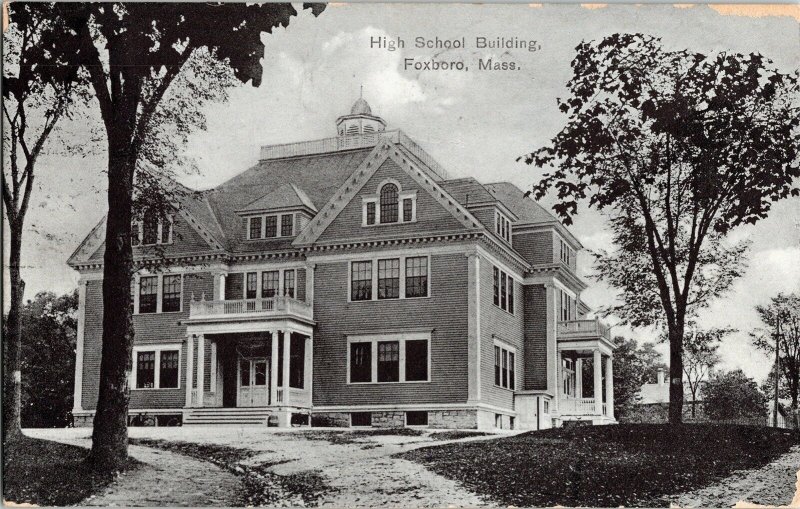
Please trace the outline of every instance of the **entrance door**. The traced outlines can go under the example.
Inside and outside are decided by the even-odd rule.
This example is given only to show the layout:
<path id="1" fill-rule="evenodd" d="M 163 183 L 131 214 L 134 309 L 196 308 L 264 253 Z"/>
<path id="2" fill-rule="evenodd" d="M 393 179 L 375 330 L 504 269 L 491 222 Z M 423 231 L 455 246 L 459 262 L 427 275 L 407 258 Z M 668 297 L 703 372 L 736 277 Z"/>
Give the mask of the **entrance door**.
<path id="1" fill-rule="evenodd" d="M 269 378 L 268 367 L 268 363 L 266 358 L 241 358 L 240 356 L 238 366 L 238 395 L 237 406 L 244 407 L 260 407 L 267 406 L 269 401 L 269 389 L 268 382 Z"/>

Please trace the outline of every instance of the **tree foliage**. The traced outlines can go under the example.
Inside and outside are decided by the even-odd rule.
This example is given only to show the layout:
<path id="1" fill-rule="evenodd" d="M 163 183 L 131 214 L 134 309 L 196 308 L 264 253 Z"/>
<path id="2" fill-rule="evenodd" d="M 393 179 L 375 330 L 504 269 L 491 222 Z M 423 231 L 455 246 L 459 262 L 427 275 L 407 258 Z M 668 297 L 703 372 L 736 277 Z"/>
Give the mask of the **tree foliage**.
<path id="1" fill-rule="evenodd" d="M 652 276 L 634 278 L 630 288 L 625 279 L 609 278 L 623 290 L 623 297 L 633 309 L 643 293 L 643 312 L 633 312 L 627 318 L 635 324 L 666 323 L 670 345 L 670 422 L 682 421 L 683 385 L 682 351 L 685 323 L 703 295 L 714 296 L 738 273 L 729 269 L 740 258 L 744 248 L 722 245 L 722 238 L 733 228 L 765 218 L 775 201 L 800 194 L 794 180 L 800 176 L 800 99 L 798 95 L 798 75 L 781 72 L 772 61 L 757 53 L 746 55 L 728 52 L 705 55 L 693 51 L 665 49 L 658 38 L 641 34 L 614 34 L 597 41 L 581 42 L 572 63 L 573 75 L 567 85 L 569 96 L 558 101 L 559 108 L 567 117 L 566 123 L 549 144 L 524 157 L 527 163 L 550 169 L 533 188 L 538 199 L 554 188 L 558 200 L 553 209 L 569 225 L 581 201 L 610 215 L 616 247 L 624 252 L 605 266 Z M 704 267 L 713 267 L 707 275 Z"/>
<path id="2" fill-rule="evenodd" d="M 764 326 L 756 329 L 750 333 L 755 346 L 774 357 L 776 344 L 779 350 L 779 362 L 781 375 L 779 379 L 784 381 L 788 395 L 792 401 L 792 408 L 796 410 L 798 406 L 798 393 L 800 389 L 800 295 L 795 293 L 787 294 L 780 293 L 776 296 L 771 298 L 769 304 L 756 306 L 756 310 Z M 774 371 L 769 385 L 774 391 Z"/>
<path id="3" fill-rule="evenodd" d="M 22 397 L 22 422 L 24 427 L 62 427 L 70 424 L 69 415 L 73 407 L 73 399 L 78 299 L 77 290 L 58 297 L 53 292 L 40 292 L 23 306 L 21 315 L 22 333 L 22 358 L 21 363 Z"/>
<path id="4" fill-rule="evenodd" d="M 613 362 L 614 411 L 617 418 L 621 420 L 631 412 L 640 399 L 640 394 L 643 384 L 655 381 L 655 374 L 659 366 L 664 366 L 660 354 L 654 350 L 652 343 L 646 343 L 640 347 L 634 339 L 627 339 L 621 336 L 615 336 L 613 341 L 615 346 Z"/>
<path id="5" fill-rule="evenodd" d="M 704 393 L 705 411 L 711 420 L 735 420 L 744 418 L 765 417 L 767 410 L 767 398 L 759 389 L 757 383 L 751 378 L 746 376 L 742 370 L 738 369 L 727 372 L 721 372 L 712 377 L 705 386 Z"/>

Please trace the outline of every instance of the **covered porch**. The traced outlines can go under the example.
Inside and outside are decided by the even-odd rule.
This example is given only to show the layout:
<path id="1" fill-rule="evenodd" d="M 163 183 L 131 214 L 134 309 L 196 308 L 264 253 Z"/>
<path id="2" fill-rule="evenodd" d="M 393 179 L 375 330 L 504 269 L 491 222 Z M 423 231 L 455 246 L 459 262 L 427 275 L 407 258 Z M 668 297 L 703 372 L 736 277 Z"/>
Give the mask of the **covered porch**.
<path id="1" fill-rule="evenodd" d="M 616 422 L 614 414 L 613 357 L 613 344 L 610 340 L 607 328 L 598 320 L 574 320 L 559 323 L 558 349 L 559 388 L 557 402 L 557 411 L 562 422 L 571 421 L 589 421 L 595 424 L 604 424 Z"/>

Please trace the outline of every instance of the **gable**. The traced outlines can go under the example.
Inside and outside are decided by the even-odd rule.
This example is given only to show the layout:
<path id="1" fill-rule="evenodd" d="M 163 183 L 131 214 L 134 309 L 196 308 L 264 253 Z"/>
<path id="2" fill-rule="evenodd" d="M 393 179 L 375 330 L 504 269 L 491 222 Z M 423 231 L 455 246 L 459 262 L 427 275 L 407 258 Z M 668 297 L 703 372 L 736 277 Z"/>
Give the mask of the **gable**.
<path id="1" fill-rule="evenodd" d="M 403 236 L 414 236 L 444 232 L 463 231 L 465 227 L 425 189 L 421 186 L 391 158 L 387 158 L 356 194 L 344 207 L 337 216 L 319 237 L 316 241 L 324 243 L 344 240 L 385 238 Z M 362 227 L 363 217 L 363 199 L 378 194 L 382 184 L 390 181 L 396 183 L 401 193 L 412 191 L 416 191 L 416 221 L 409 223 L 380 224 Z"/>

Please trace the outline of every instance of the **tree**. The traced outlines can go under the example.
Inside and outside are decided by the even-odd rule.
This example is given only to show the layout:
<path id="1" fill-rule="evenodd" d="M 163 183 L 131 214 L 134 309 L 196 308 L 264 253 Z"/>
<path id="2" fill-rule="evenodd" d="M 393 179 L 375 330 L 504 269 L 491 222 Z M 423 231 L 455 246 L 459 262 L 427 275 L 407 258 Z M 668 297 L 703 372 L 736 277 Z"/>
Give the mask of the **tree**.
<path id="1" fill-rule="evenodd" d="M 671 51 L 663 48 L 658 38 L 640 34 L 615 34 L 598 41 L 582 42 L 572 63 L 573 75 L 567 85 L 570 97 L 557 102 L 568 119 L 549 144 L 524 157 L 527 164 L 551 168 L 533 188 L 538 199 L 554 187 L 557 191 L 556 213 L 569 225 L 581 201 L 608 214 L 620 256 L 608 267 L 619 271 L 653 275 L 620 281 L 600 267 L 602 275 L 622 289 L 623 319 L 636 326 L 666 324 L 670 349 L 670 423 L 681 423 L 683 400 L 683 346 L 685 322 L 692 316 L 692 304 L 702 301 L 703 293 L 725 287 L 725 280 L 738 274 L 725 274 L 729 264 L 740 258 L 741 247 L 725 245 L 725 236 L 732 228 L 767 217 L 773 202 L 800 193 L 793 181 L 800 175 L 800 107 L 798 99 L 798 76 L 782 73 L 764 56 L 723 52 L 707 56 L 687 50 Z M 696 285 L 698 278 L 720 281 L 704 290 Z M 710 272 L 703 276 L 704 265 Z"/>
<path id="2" fill-rule="evenodd" d="M 658 375 L 659 370 L 667 371 L 667 366 L 663 359 L 662 354 L 656 350 L 656 344 L 652 342 L 645 342 L 637 351 L 637 355 L 641 360 L 645 368 L 645 378 L 643 383 L 657 383 Z"/>
<path id="3" fill-rule="evenodd" d="M 22 335 L 21 370 L 22 387 L 21 404 L 22 423 L 27 427 L 62 427 L 69 424 L 69 414 L 73 406 L 73 383 L 74 377 L 78 298 L 77 290 L 58 297 L 53 292 L 41 292 L 26 303 L 21 312 Z"/>
<path id="4" fill-rule="evenodd" d="M 755 345 L 769 354 L 778 356 L 778 372 L 780 376 L 776 377 L 775 365 L 768 381 L 770 389 L 775 390 L 775 379 L 784 381 L 786 392 L 791 400 L 791 407 L 795 415 L 798 408 L 798 393 L 800 389 L 800 295 L 793 293 L 788 295 L 781 293 L 771 298 L 769 304 L 765 306 L 756 306 L 756 311 L 765 327 L 756 329 L 750 334 Z"/>
<path id="5" fill-rule="evenodd" d="M 105 130 L 108 149 L 108 208 L 103 266 L 103 324 L 99 398 L 95 414 L 91 460 L 97 469 L 118 469 L 127 458 L 127 413 L 129 393 L 128 385 L 134 332 L 132 326 L 130 281 L 133 265 L 131 234 L 134 215 L 134 181 L 144 145 L 153 132 L 153 119 L 167 91 L 196 50 L 206 50 L 229 65 L 237 79 L 258 86 L 261 80 L 262 32 L 271 33 L 273 28 L 288 25 L 290 18 L 298 13 L 290 4 L 210 4 L 58 3 L 51 7 L 69 28 L 46 42 L 49 60 L 55 58 L 87 71 Z M 323 4 L 308 4 L 315 16 L 325 8 Z"/>
<path id="6" fill-rule="evenodd" d="M 755 380 L 746 376 L 742 370 L 738 369 L 732 371 L 719 373 L 708 381 L 704 389 L 704 397 L 706 412 L 711 420 L 736 420 L 744 418 L 762 418 L 766 416 L 766 406 L 767 398 L 759 389 Z"/>
<path id="7" fill-rule="evenodd" d="M 614 385 L 614 412 L 618 419 L 624 419 L 633 409 L 640 399 L 640 394 L 643 384 L 655 382 L 658 369 L 664 365 L 661 354 L 656 351 L 653 343 L 644 343 L 640 348 L 634 339 L 627 339 L 621 336 L 615 336 L 613 341 L 615 346 L 613 361 Z"/>
<path id="8" fill-rule="evenodd" d="M 48 48 L 43 43 L 54 32 L 64 32 L 64 21 L 53 15 L 52 6 L 44 4 L 34 9 L 27 3 L 8 4 L 10 23 L 4 36 L 3 107 L 3 162 L 2 185 L 5 216 L 8 223 L 9 247 L 8 264 L 10 289 L 9 310 L 6 320 L 3 343 L 3 444 L 8 448 L 21 434 L 21 342 L 22 326 L 21 317 L 25 284 L 20 271 L 25 221 L 37 171 L 37 163 L 63 119 L 71 117 L 79 105 L 84 105 L 88 99 L 85 77 L 77 68 L 57 65 L 43 73 L 35 65 L 45 57 Z"/>
<path id="9" fill-rule="evenodd" d="M 718 350 L 723 337 L 736 331 L 728 328 L 712 328 L 705 330 L 697 329 L 695 323 L 690 323 L 691 332 L 687 332 L 684 342 L 684 358 L 683 367 L 687 385 L 692 397 L 691 416 L 695 418 L 698 393 L 710 376 L 713 369 L 720 361 Z"/>

